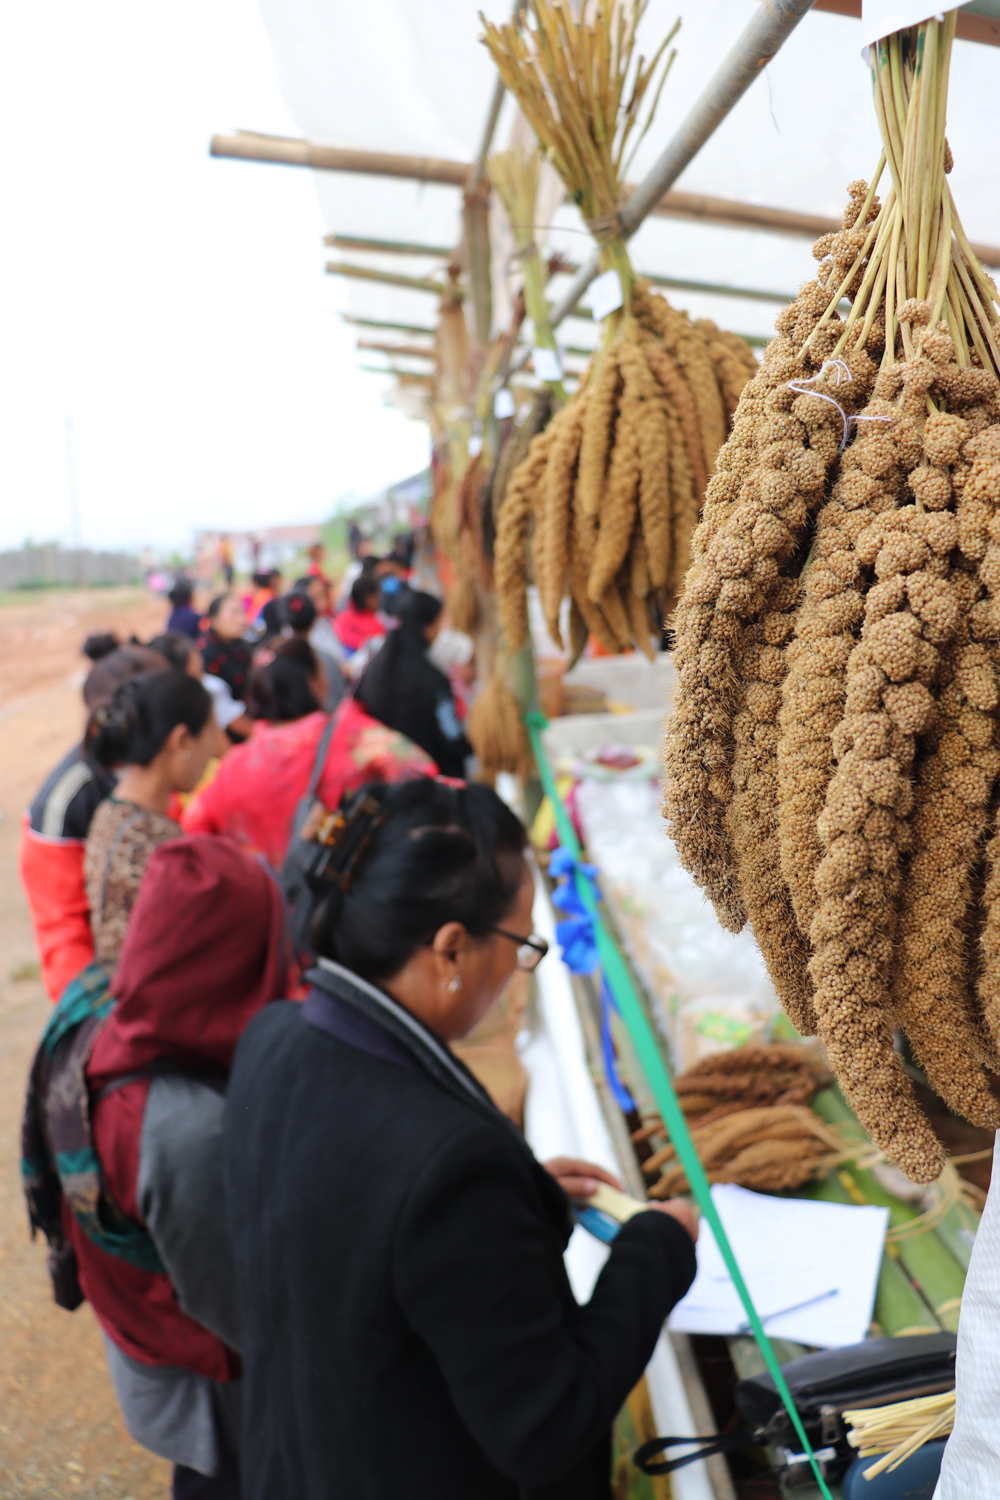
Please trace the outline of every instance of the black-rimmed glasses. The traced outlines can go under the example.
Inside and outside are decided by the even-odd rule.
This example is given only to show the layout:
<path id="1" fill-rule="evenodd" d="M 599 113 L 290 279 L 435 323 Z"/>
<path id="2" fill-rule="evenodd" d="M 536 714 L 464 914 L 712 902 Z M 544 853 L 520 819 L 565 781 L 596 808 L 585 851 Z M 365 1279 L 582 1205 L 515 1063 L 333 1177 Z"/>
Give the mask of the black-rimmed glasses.
<path id="1" fill-rule="evenodd" d="M 493 926 L 490 930 L 509 939 L 518 945 L 517 958 L 517 968 L 529 972 L 534 970 L 549 951 L 549 944 L 545 939 L 534 933 L 529 937 L 525 938 L 501 928 Z"/>

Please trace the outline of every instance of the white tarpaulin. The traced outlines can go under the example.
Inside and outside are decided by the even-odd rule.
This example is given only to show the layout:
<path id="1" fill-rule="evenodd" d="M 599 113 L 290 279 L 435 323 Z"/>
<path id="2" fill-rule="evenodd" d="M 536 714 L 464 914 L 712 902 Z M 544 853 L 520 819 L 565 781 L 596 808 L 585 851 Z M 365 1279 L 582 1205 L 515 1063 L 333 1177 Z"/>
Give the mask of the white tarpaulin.
<path id="1" fill-rule="evenodd" d="M 305 139 L 333 145 L 473 161 L 480 141 L 496 77 L 479 38 L 478 0 L 371 0 L 362 7 L 339 0 L 260 0 L 285 96 Z M 867 70 L 860 60 L 862 22 L 836 14 L 811 12 L 676 183 L 679 189 L 839 218 L 848 181 L 871 174 L 881 151 Z M 809 239 L 659 217 L 647 220 L 631 243 L 635 267 L 683 279 L 794 294 L 813 269 Z M 948 133 L 956 164 L 950 180 L 970 239 L 1000 246 L 1000 197 L 996 190 L 996 111 L 986 105 L 1000 87 L 1000 49 L 957 40 L 954 47 Z M 317 189 L 328 228 L 342 234 L 446 246 L 460 240 L 461 193 L 456 188 L 341 173 L 316 173 Z M 703 0 L 682 9 L 676 60 L 664 90 L 655 124 L 640 149 L 629 177 L 638 182 L 668 141 L 752 16 L 751 0 Z M 667 291 L 673 303 L 743 333 L 770 334 L 778 305 L 703 292 Z M 355 314 L 428 327 L 438 312 L 432 295 L 353 281 L 348 292 Z M 593 248 L 573 205 L 558 209 L 548 246 L 581 263 Z M 640 27 L 641 46 L 648 57 L 679 14 L 675 0 L 651 0 Z M 351 258 L 383 269 L 426 277 L 441 260 L 366 255 Z M 581 346 L 594 338 L 586 323 L 565 324 L 563 341 Z M 506 146 L 516 111 L 507 98 L 495 143 Z M 485 0 L 484 11 L 496 22 L 510 16 L 510 0 Z M 559 278 L 551 286 L 556 296 L 567 282 Z"/>

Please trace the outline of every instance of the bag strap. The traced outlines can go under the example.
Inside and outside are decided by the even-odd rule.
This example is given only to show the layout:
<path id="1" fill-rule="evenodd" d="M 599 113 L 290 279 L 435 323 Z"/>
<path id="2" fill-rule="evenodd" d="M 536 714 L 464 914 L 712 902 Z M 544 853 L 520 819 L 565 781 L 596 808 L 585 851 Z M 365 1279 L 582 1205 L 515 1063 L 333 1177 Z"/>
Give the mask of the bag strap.
<path id="1" fill-rule="evenodd" d="M 682 1437 L 674 1436 L 656 1437 L 642 1444 L 632 1455 L 633 1464 L 643 1473 L 652 1476 L 669 1474 L 692 1463 L 726 1452 L 759 1446 L 761 1435 L 757 1430 L 745 1430 L 741 1432 L 714 1435 L 710 1437 Z M 695 1445 L 692 1451 L 681 1457 L 662 1461 L 654 1461 L 655 1455 L 681 1445 Z"/>
<path id="2" fill-rule="evenodd" d="M 91 1096 L 91 1102 L 96 1103 L 136 1081 L 151 1081 L 166 1076 L 183 1076 L 224 1092 L 227 1081 L 227 1074 L 216 1070 L 195 1070 L 171 1059 L 161 1058 L 152 1061 L 144 1068 L 121 1075 L 108 1082 L 95 1094 Z"/>
<path id="3" fill-rule="evenodd" d="M 318 745 L 316 756 L 306 794 L 310 799 L 316 796 L 319 783 L 321 779 L 329 749 L 334 727 L 334 715 L 330 715 Z"/>

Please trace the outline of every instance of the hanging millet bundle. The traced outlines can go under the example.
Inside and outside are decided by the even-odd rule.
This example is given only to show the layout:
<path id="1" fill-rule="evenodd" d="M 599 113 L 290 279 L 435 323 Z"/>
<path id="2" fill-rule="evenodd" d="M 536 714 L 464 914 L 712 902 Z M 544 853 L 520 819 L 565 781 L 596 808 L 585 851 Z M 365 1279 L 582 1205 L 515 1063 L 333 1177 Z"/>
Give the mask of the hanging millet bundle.
<path id="1" fill-rule="evenodd" d="M 837 1079 L 874 1142 L 916 1182 L 936 1178 L 945 1159 L 893 1043 L 894 1028 L 905 1032 L 920 1067 L 951 1109 L 982 1126 L 1000 1125 L 984 1068 L 996 1067 L 1000 1042 L 1000 843 L 997 836 L 1000 549 L 992 535 L 1000 493 L 1000 338 L 996 289 L 973 256 L 951 197 L 944 113 L 955 12 L 883 39 L 870 53 L 883 156 L 871 185 L 852 183 L 842 232 L 817 241 L 818 276 L 777 319 L 778 334 L 739 400 L 731 436 L 718 457 L 677 618 L 678 687 L 667 737 L 665 814 L 682 859 L 733 931 L 749 918 L 787 1011 L 800 1029 L 819 1032 Z M 891 179 L 883 202 L 875 194 L 886 165 Z"/>
<path id="2" fill-rule="evenodd" d="M 700 505 L 740 389 L 757 367 L 749 347 L 705 319 L 694 324 L 635 278 L 618 214 L 628 162 L 649 125 L 674 54 L 666 54 L 676 24 L 649 63 L 634 57 L 636 29 L 647 5 L 611 0 L 587 24 L 551 0 L 532 0 L 536 28 L 519 19 L 500 28 L 484 21 L 485 41 L 500 72 L 598 242 L 602 271 L 616 271 L 621 287 L 622 305 L 605 318 L 599 350 L 579 389 L 553 421 L 556 430 L 543 462 L 536 446 L 511 476 L 497 522 L 497 586 L 507 649 L 517 651 L 526 637 L 526 611 L 519 596 L 526 584 L 529 545 L 547 627 L 560 646 L 562 600 L 571 601 L 571 655 L 580 654 L 590 632 L 611 652 L 637 647 L 653 657 L 656 622 L 671 612 L 687 567 Z M 641 129 L 636 130 L 646 97 L 664 58 L 665 63 Z"/>

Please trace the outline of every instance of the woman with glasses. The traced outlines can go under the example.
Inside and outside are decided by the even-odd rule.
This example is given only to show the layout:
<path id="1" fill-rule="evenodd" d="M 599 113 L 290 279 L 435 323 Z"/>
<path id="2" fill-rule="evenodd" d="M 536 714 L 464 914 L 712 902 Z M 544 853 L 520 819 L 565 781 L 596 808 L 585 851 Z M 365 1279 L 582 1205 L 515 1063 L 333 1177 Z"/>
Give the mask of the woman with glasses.
<path id="1" fill-rule="evenodd" d="M 547 948 L 530 930 L 534 891 L 522 826 L 491 789 L 423 781 L 365 788 L 318 829 L 308 877 L 320 894 L 311 932 L 318 960 L 305 1004 L 272 1004 L 251 1023 L 238 1048 L 226 1104 L 226 1189 L 242 1316 L 244 1375 L 244 1478 L 246 1500 L 396 1500 L 402 1495 L 439 1500 L 610 1500 L 610 1424 L 651 1355 L 664 1319 L 695 1276 L 694 1222 L 685 1204 L 637 1215 L 621 1229 L 587 1306 L 576 1305 L 562 1260 L 571 1231 L 570 1196 L 587 1197 L 606 1172 L 566 1159 L 543 1166 L 449 1047 L 481 1019 L 519 964 L 533 969 Z"/>

